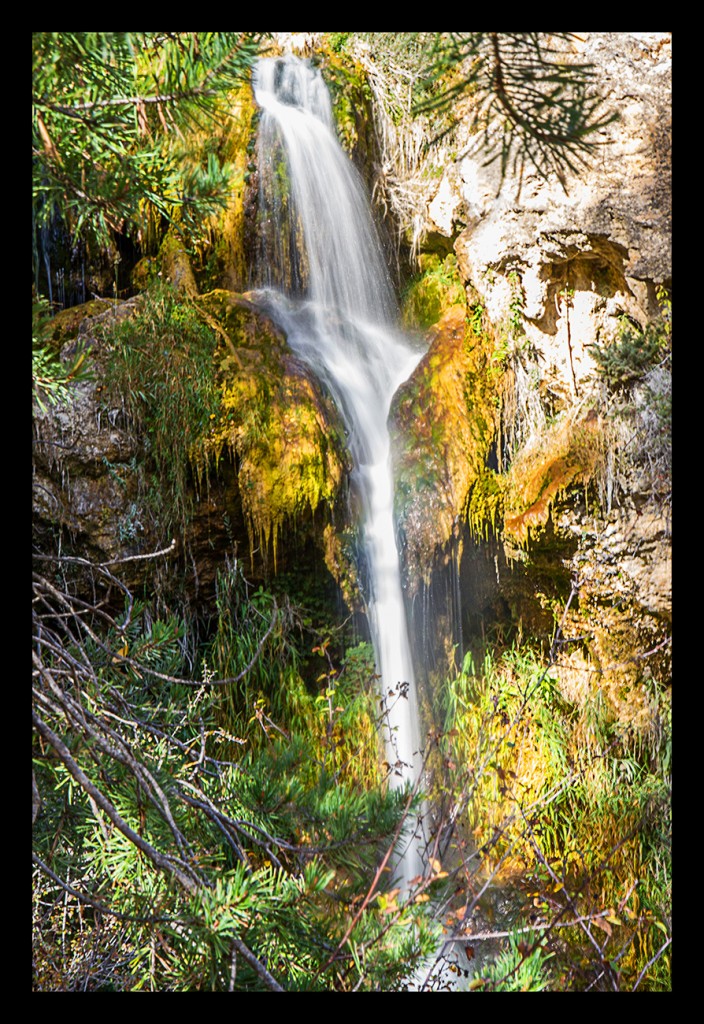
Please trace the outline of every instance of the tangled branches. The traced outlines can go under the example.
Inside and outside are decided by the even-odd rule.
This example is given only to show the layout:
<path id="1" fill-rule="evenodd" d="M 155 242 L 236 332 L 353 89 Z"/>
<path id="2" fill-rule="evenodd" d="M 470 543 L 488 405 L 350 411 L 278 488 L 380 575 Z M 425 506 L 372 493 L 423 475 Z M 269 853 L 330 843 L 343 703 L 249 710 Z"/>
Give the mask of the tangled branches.
<path id="1" fill-rule="evenodd" d="M 143 673 L 168 685 L 205 687 L 204 683 L 173 676 L 126 654 L 126 647 L 100 638 L 106 633 L 124 639 L 135 611 L 132 595 L 105 566 L 97 566 L 96 573 L 126 593 L 126 613 L 119 622 L 104 609 L 67 593 L 39 574 L 34 575 L 33 720 L 44 759 L 49 755 L 85 794 L 105 838 L 115 828 L 154 866 L 189 895 L 213 886 L 199 863 L 192 843 L 176 820 L 179 816 L 172 806 L 174 800 L 200 808 L 217 823 L 240 860 L 247 861 L 239 839 L 242 834 L 267 853 L 274 838 L 246 822 L 233 822 L 217 810 L 197 782 L 201 772 L 215 777 L 228 765 L 206 755 L 204 729 L 200 729 L 200 751 L 190 775 L 169 792 L 159 780 L 159 761 L 150 756 L 145 740 L 154 739 L 161 750 L 167 749 L 181 759 L 191 755 L 195 740 L 186 742 L 138 714 L 138 708 L 113 681 L 117 671 L 141 677 Z M 97 778 L 105 778 L 105 765 L 121 766 L 139 794 L 141 821 L 146 819 L 146 802 L 168 831 L 175 852 L 167 852 L 145 838 L 143 829 L 133 827 L 107 788 L 96 782 L 90 769 L 100 765 Z M 236 946 L 271 989 L 282 990 L 264 967 L 239 939 Z M 41 806 L 41 793 L 33 774 L 33 823 L 37 821 Z M 35 863 L 64 888 L 64 884 L 35 853 Z M 79 899 L 105 910 L 84 893 L 71 890 Z M 81 766 L 83 751 L 89 751 L 89 766 Z M 223 685 L 233 680 L 209 680 L 208 685 Z M 173 633 L 156 642 L 168 647 Z M 274 628 L 275 614 L 264 637 Z M 63 738 L 57 729 L 64 729 L 69 738 Z"/>
<path id="2" fill-rule="evenodd" d="M 35 987 L 39 990 L 72 988 L 178 990 L 282 990 L 396 986 L 414 958 L 428 952 L 432 927 L 419 920 L 420 906 L 398 907 L 393 918 L 382 912 L 376 897 L 383 878 L 373 867 L 390 857 L 415 798 L 347 785 L 318 758 L 311 737 L 280 727 L 261 702 L 249 705 L 250 720 L 265 738 L 260 747 L 228 730 L 218 709 L 217 693 L 232 692 L 272 654 L 272 638 L 286 626 L 287 609 L 271 603 L 268 619 L 259 611 L 239 628 L 256 629 L 245 665 L 225 679 L 203 664 L 200 680 L 182 674 L 184 629 L 175 621 L 154 621 L 107 565 L 90 566 L 84 560 L 51 558 L 54 576 L 37 572 L 34 577 L 33 696 L 34 756 L 33 780 Z M 93 574 L 96 599 L 79 597 L 60 581 L 61 572 L 78 563 Z M 116 590 L 124 596 L 124 613 L 111 612 L 107 594 Z M 388 943 L 402 947 L 403 955 L 389 958 Z M 111 589 L 98 599 L 101 581 Z"/>

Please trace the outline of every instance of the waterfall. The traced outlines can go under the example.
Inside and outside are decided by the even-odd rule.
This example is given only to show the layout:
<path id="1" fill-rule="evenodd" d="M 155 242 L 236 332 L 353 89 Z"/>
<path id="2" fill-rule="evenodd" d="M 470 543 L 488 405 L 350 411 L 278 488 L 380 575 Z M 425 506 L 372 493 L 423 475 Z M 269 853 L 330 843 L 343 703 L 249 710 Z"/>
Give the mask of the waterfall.
<path id="1" fill-rule="evenodd" d="M 416 691 L 405 611 L 393 511 L 393 478 L 387 421 L 393 396 L 424 354 L 396 329 L 397 307 L 362 181 L 336 139 L 328 91 L 319 72 L 299 57 L 263 58 L 255 68 L 254 93 L 261 112 L 258 145 L 264 279 L 258 299 L 286 333 L 290 346 L 312 369 L 334 398 L 343 420 L 354 464 L 353 481 L 362 506 L 362 532 L 369 583 L 365 597 L 381 690 L 388 712 L 383 738 L 394 788 L 416 783 L 422 770 Z M 411 839 L 396 868 L 405 884 L 423 871 L 419 839 Z"/>

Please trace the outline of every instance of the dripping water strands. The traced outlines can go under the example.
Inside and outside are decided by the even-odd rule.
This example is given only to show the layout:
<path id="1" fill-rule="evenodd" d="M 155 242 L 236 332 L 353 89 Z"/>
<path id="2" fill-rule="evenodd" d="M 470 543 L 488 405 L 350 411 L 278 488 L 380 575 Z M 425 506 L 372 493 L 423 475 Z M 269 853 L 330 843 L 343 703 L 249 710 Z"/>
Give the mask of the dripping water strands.
<path id="1" fill-rule="evenodd" d="M 387 712 L 384 738 L 392 785 L 398 788 L 419 783 L 423 767 L 413 666 L 405 612 L 393 511 L 394 488 L 387 421 L 393 396 L 424 354 L 396 329 L 397 307 L 361 179 L 336 139 L 328 91 L 319 72 L 303 59 L 290 56 L 262 59 L 255 68 L 254 93 L 261 112 L 258 142 L 263 287 L 254 295 L 285 332 L 290 346 L 312 369 L 334 399 L 344 422 L 354 463 L 353 480 L 362 508 L 362 534 L 369 581 L 366 605 L 380 680 L 380 695 Z M 423 873 L 422 840 L 411 837 L 396 869 L 404 886 Z"/>

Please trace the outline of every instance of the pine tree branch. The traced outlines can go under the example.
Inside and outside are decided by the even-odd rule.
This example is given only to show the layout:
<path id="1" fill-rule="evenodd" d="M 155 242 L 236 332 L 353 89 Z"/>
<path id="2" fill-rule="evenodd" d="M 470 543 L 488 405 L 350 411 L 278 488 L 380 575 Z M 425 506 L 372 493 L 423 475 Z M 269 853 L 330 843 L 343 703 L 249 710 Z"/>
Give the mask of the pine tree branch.
<path id="1" fill-rule="evenodd" d="M 154 924 L 172 921 L 171 917 L 164 915 L 155 916 L 151 915 L 135 915 L 125 914 L 109 907 L 100 901 L 87 896 L 79 891 L 62 879 L 38 857 L 36 853 L 32 852 L 32 861 L 45 875 L 57 884 L 67 893 L 83 904 L 91 907 L 103 914 L 125 921 L 140 923 Z"/>
<path id="2" fill-rule="evenodd" d="M 234 948 L 239 952 L 272 991 L 283 992 L 285 990 L 276 980 L 262 963 L 240 939 L 234 937 L 233 942 Z"/>
<path id="3" fill-rule="evenodd" d="M 74 779 L 105 813 L 110 820 L 137 848 L 141 850 L 158 869 L 172 875 L 187 892 L 194 893 L 198 887 L 198 882 L 184 870 L 187 865 L 179 865 L 175 859 L 163 854 L 137 834 L 124 820 L 113 805 L 85 774 L 74 759 L 67 746 L 39 715 L 33 709 L 32 714 L 33 724 L 42 737 L 53 747 L 57 755 Z"/>

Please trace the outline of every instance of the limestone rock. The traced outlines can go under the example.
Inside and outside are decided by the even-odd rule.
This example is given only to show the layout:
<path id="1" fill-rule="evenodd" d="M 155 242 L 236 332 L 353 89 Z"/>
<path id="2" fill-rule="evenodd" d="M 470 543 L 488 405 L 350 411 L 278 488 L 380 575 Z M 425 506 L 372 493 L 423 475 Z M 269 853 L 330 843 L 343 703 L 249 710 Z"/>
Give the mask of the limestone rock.
<path id="1" fill-rule="evenodd" d="M 529 170 L 520 184 L 509 176 L 501 183 L 498 162 L 485 166 L 483 152 L 468 152 L 449 167 L 429 208 L 429 228 L 457 235 L 455 249 L 465 280 L 473 286 L 495 324 L 508 317 L 513 291 L 507 279 L 510 272 L 519 275 L 527 334 L 547 365 L 555 366 L 572 394 L 593 370 L 588 345 L 613 337 L 624 313 L 643 326 L 657 313 L 656 287 L 671 280 L 671 46 L 669 34 L 589 33 L 581 35 L 576 59 L 593 64 L 597 70 L 597 88 L 607 108 L 618 113 L 619 119 L 601 131 L 599 152 L 583 172 L 568 177 L 566 192 L 557 181 L 547 182 Z"/>
<path id="2" fill-rule="evenodd" d="M 521 399 L 540 402 L 544 430 L 549 421 L 582 423 L 599 384 L 591 347 L 617 338 L 625 318 L 643 328 L 660 315 L 658 288 L 671 286 L 671 37 L 669 33 L 579 33 L 570 58 L 596 67 L 595 89 L 618 119 L 602 130 L 597 156 L 580 174 L 567 176 L 567 189 L 528 170 L 520 183 L 509 174 L 502 183 L 498 161 L 486 166 L 486 153 L 470 146 L 446 167 L 441 182 L 428 192 L 426 223 L 429 250 L 439 233 L 452 242 L 472 306 L 482 308 L 496 338 L 521 347 L 519 362 L 531 354 Z M 508 561 L 496 578 L 496 592 L 526 621 L 531 601 L 536 607 L 537 577 L 546 579 L 545 592 L 557 597 L 571 575 L 581 578 L 596 608 L 627 606 L 644 621 L 666 623 L 671 615 L 671 540 L 666 519 L 668 503 L 648 496 L 634 473 L 619 508 L 608 506 L 601 519 L 588 514 L 576 483 L 585 461 L 552 463 L 554 486 L 540 491 L 538 525 L 543 537 L 523 537 L 514 550 L 502 516 L 517 511 L 501 507 L 503 478 L 490 472 L 481 478 L 483 503 L 497 509 L 497 535 L 502 536 Z M 462 487 L 436 487 L 407 519 L 419 528 L 425 558 L 432 549 L 433 528 L 438 552 L 446 547 L 451 517 L 464 515 L 467 491 L 477 500 L 477 472 L 466 465 Z M 450 431 L 460 451 L 465 429 L 454 424 Z M 428 398 L 428 418 L 438 415 L 435 396 Z M 520 338 L 511 327 L 515 312 L 520 314 Z M 516 476 L 522 464 L 515 449 Z M 531 442 L 541 443 L 534 430 Z"/>

